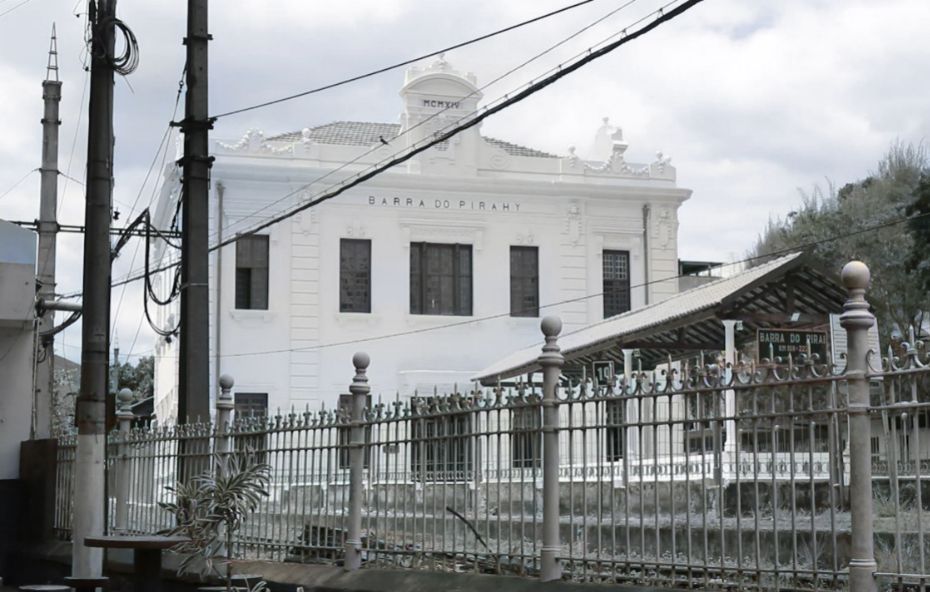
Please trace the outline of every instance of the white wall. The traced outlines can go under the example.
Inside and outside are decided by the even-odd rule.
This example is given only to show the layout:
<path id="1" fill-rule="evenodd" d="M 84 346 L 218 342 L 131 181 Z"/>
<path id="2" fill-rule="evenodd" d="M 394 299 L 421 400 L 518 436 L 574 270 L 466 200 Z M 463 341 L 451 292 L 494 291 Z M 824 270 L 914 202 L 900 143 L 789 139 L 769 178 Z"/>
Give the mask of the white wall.
<path id="1" fill-rule="evenodd" d="M 351 359 L 356 350 L 370 353 L 372 393 L 378 396 L 410 395 L 415 390 L 469 388 L 468 377 L 499 357 L 540 341 L 539 318 L 509 318 L 509 246 L 530 245 L 539 247 L 540 305 L 565 302 L 540 311 L 561 316 L 565 332 L 603 319 L 602 292 L 602 250 L 619 249 L 630 251 L 633 308 L 677 293 L 676 280 L 652 286 L 647 296 L 643 280 L 677 276 L 677 210 L 691 192 L 676 186 L 674 169 L 663 156 L 648 165 L 633 165 L 623 160 L 627 145 L 616 128 L 599 130 L 612 140 L 612 152 L 600 163 L 585 163 L 572 155 L 562 158 L 488 142 L 475 128 L 333 199 L 264 230 L 270 237 L 269 309 L 261 311 L 234 309 L 235 247 L 231 245 L 214 254 L 211 264 L 211 312 L 220 298 L 219 310 L 211 320 L 212 377 L 223 372 L 234 376 L 237 392 L 268 392 L 270 409 L 336 404 L 338 394 L 346 392 L 353 375 Z M 220 219 L 223 239 L 298 204 L 390 155 L 402 142 L 371 146 L 317 142 L 309 129 L 285 139 L 266 139 L 261 132 L 250 131 L 238 142 L 215 141 L 211 221 L 212 242 L 217 239 Z M 409 276 L 410 242 L 472 244 L 473 313 L 471 317 L 410 315 Z M 402 125 L 452 115 L 430 111 L 433 99 L 449 101 L 475 87 L 475 77 L 456 73 L 445 62 L 409 73 L 402 94 L 405 104 Z M 372 313 L 339 313 L 339 239 L 363 238 L 372 240 Z M 176 344 L 161 344 L 158 351 L 165 361 L 156 370 L 156 409 L 169 409 L 176 401 Z M 168 212 L 178 192 L 166 187 L 158 209 Z M 643 205 L 650 208 L 649 228 L 644 228 Z M 172 310 L 160 312 L 166 321 Z"/>
<path id="2" fill-rule="evenodd" d="M 32 422 L 32 408 L 34 397 L 33 368 L 34 346 L 35 258 L 36 241 L 34 233 L 0 220 L 0 479 L 18 479 L 20 442 L 29 439 Z"/>

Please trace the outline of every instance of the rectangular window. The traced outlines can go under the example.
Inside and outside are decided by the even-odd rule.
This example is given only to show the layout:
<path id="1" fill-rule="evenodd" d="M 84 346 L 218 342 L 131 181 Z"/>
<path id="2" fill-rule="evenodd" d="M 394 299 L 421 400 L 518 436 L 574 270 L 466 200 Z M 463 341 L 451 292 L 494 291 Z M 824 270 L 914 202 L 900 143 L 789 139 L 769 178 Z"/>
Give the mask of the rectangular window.
<path id="1" fill-rule="evenodd" d="M 411 456 L 410 460 L 413 479 L 420 481 L 466 481 L 472 479 L 472 454 L 471 415 L 466 412 L 439 416 L 412 419 Z"/>
<path id="2" fill-rule="evenodd" d="M 235 440 L 235 448 L 238 452 L 248 455 L 254 455 L 254 458 L 260 462 L 264 462 L 267 454 L 266 438 L 265 431 L 268 414 L 268 393 L 258 393 L 236 392 L 234 396 L 234 418 L 239 426 Z M 252 434 L 248 432 L 260 432 Z"/>
<path id="3" fill-rule="evenodd" d="M 720 403 L 712 393 L 691 393 L 685 395 L 685 406 L 686 420 L 683 425 L 685 430 L 684 437 L 684 448 L 687 453 L 713 452 L 715 448 L 715 427 L 719 427 L 719 422 L 713 420 L 719 415 Z"/>
<path id="4" fill-rule="evenodd" d="M 539 317 L 539 280 L 538 247 L 526 247 L 510 246 L 510 297 L 511 317 Z"/>
<path id="5" fill-rule="evenodd" d="M 871 437 L 870 440 L 871 456 L 873 460 L 879 460 L 881 455 L 880 454 L 881 449 L 880 442 L 880 437 Z"/>
<path id="6" fill-rule="evenodd" d="M 606 411 L 607 427 L 606 431 L 607 461 L 612 462 L 622 460 L 625 446 L 624 409 L 626 404 L 626 400 L 608 400 L 606 403 Z"/>
<path id="7" fill-rule="evenodd" d="M 364 239 L 340 239 L 340 312 L 348 312 L 367 313 L 371 312 L 371 241 Z"/>
<path id="8" fill-rule="evenodd" d="M 630 295 L 629 251 L 604 250 L 602 254 L 603 276 L 603 301 L 604 317 L 608 318 L 631 310 Z"/>
<path id="9" fill-rule="evenodd" d="M 251 235 L 239 239 L 236 243 L 235 305 L 236 309 L 268 310 L 268 304 L 269 237 L 265 235 Z"/>
<path id="10" fill-rule="evenodd" d="M 410 308 L 411 314 L 468 316 L 472 315 L 472 245 L 419 243 L 410 243 Z"/>
<path id="11" fill-rule="evenodd" d="M 351 432 L 351 427 L 339 427 L 337 435 L 338 441 L 338 465 L 340 469 L 348 469 L 350 466 L 348 445 L 350 444 Z M 364 441 L 366 446 L 363 450 L 363 466 L 365 469 L 369 468 L 370 462 L 370 452 L 371 436 L 372 432 L 371 425 L 364 426 Z M 338 404 L 340 410 L 345 410 L 350 418 L 352 411 L 351 407 L 353 394 L 340 394 Z M 366 409 L 370 409 L 371 405 L 371 395 L 366 396 Z"/>
<path id="12" fill-rule="evenodd" d="M 528 406 L 512 409 L 511 414 L 511 447 L 512 467 L 517 468 L 532 468 L 541 466 L 541 409 L 538 398 Z"/>

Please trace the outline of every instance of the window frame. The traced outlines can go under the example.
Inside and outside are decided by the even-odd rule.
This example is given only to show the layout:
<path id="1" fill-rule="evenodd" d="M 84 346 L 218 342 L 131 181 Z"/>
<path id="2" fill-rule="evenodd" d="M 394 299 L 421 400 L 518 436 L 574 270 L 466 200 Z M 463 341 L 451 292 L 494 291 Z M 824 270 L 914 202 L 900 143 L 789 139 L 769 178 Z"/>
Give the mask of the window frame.
<path id="1" fill-rule="evenodd" d="M 372 240 L 366 239 L 340 238 L 339 275 L 339 313 L 345 313 L 360 314 L 371 313 L 372 291 Z M 346 292 L 348 278 L 347 274 L 363 273 L 358 270 L 348 269 L 346 263 L 347 247 L 354 248 L 363 244 L 366 246 L 367 269 L 365 271 L 365 296 L 364 303 L 352 302 L 347 301 Z M 359 278 L 351 278 L 355 281 Z"/>
<path id="2" fill-rule="evenodd" d="M 262 424 L 266 423 L 269 416 L 268 399 L 268 392 L 235 392 L 233 398 L 234 419 L 241 427 L 247 418 L 258 419 Z M 267 446 L 267 434 L 260 433 L 251 434 L 239 430 L 234 439 L 234 448 L 236 453 L 242 455 L 251 452 L 257 462 L 265 462 L 268 453 Z M 239 399 L 260 398 L 265 402 L 263 407 L 255 405 L 254 402 L 247 403 Z M 259 407 L 262 412 L 257 414 L 253 411 Z M 249 442 L 255 442 L 259 446 L 249 446 Z M 246 414 L 246 409 L 251 412 Z"/>
<path id="3" fill-rule="evenodd" d="M 539 291 L 540 276 L 539 271 L 539 248 L 535 246 L 522 246 L 510 245 L 510 317 L 536 318 L 540 317 L 539 308 L 540 304 Z M 532 273 L 516 273 L 515 257 L 525 257 L 529 253 L 533 253 Z M 531 294 L 532 306 L 525 306 L 518 301 L 525 298 Z M 522 265 L 528 265 L 525 260 Z M 527 286 L 526 281 L 532 285 Z"/>
<path id="4" fill-rule="evenodd" d="M 510 419 L 510 452 L 511 468 L 526 469 L 540 468 L 542 460 L 542 414 L 541 399 L 529 400 L 526 405 L 511 408 Z"/>
<path id="5" fill-rule="evenodd" d="M 475 422 L 474 411 L 412 417 L 409 421 L 410 444 L 409 457 L 410 474 L 412 481 L 440 483 L 445 482 L 467 482 L 473 480 L 475 468 L 474 454 L 472 449 L 477 436 L 474 432 Z M 421 404 L 429 408 L 432 397 L 422 400 Z M 450 426 L 454 428 L 452 432 L 447 431 Z M 444 443 L 442 447 L 437 444 Z"/>
<path id="6" fill-rule="evenodd" d="M 239 310 L 269 310 L 270 304 L 270 237 L 265 234 L 243 236 L 236 241 L 234 285 L 234 309 Z M 254 253 L 244 254 L 247 245 L 253 245 L 257 243 L 262 243 L 264 248 L 264 265 L 244 265 L 241 259 L 254 257 Z M 258 294 L 255 288 L 255 278 L 253 270 L 264 270 L 264 280 Z M 248 280 L 243 283 L 243 272 L 248 272 Z M 263 297 L 263 307 L 261 301 Z"/>
<path id="7" fill-rule="evenodd" d="M 409 288 L 410 296 L 410 315 L 461 316 L 472 316 L 474 305 L 474 252 L 472 244 L 454 243 L 410 242 Z M 429 294 L 431 281 L 440 280 L 451 275 L 451 291 L 452 299 L 451 308 L 447 308 L 448 304 L 440 302 L 439 307 L 426 305 Z M 434 275 L 429 273 L 429 258 L 438 256 L 444 250 L 451 250 L 452 258 L 452 270 Z M 463 268 L 461 258 L 467 253 L 468 262 L 467 269 Z M 466 280 L 467 282 L 467 303 L 463 298 Z M 440 292 L 443 286 L 439 286 Z"/>
<path id="8" fill-rule="evenodd" d="M 631 289 L 631 259 L 629 250 L 611 249 L 604 249 L 601 254 L 602 290 L 603 318 L 609 318 L 632 310 Z M 620 256 L 625 260 L 626 278 L 608 278 L 608 259 L 615 256 Z M 620 300 L 619 306 L 614 306 L 611 301 L 612 297 Z"/>
<path id="9" fill-rule="evenodd" d="M 606 427 L 604 433 L 605 451 L 605 457 L 608 462 L 619 462 L 623 460 L 627 448 L 626 435 L 626 415 L 627 399 L 623 398 L 605 400 L 604 414 Z"/>

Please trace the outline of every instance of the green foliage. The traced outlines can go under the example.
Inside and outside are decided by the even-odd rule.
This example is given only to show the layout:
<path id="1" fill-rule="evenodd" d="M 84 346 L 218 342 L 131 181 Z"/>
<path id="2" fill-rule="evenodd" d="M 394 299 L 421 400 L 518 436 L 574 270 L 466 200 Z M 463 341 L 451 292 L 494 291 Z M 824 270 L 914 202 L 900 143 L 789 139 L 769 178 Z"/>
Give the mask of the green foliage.
<path id="1" fill-rule="evenodd" d="M 914 192 L 914 199 L 907 210 L 908 216 L 912 218 L 909 223 L 909 228 L 914 240 L 910 261 L 911 266 L 921 279 L 923 290 L 930 291 L 930 252 L 930 174 L 924 173 L 921 178 Z"/>
<path id="2" fill-rule="evenodd" d="M 166 489 L 175 494 L 175 502 L 159 502 L 160 506 L 175 516 L 177 526 L 160 534 L 179 535 L 191 540 L 178 545 L 174 550 L 185 557 L 180 564 L 179 573 L 189 572 L 199 560 L 204 563 L 204 574 L 220 574 L 214 565 L 218 560 L 228 562 L 231 554 L 233 535 L 238 530 L 246 516 L 256 510 L 262 498 L 267 497 L 271 467 L 267 464 L 254 461 L 254 457 L 241 454 L 214 454 L 213 460 L 214 469 L 206 471 L 189 482 L 180 482 Z"/>
<path id="3" fill-rule="evenodd" d="M 895 331 L 905 335 L 910 327 L 918 332 L 930 305 L 925 279 L 930 273 L 915 263 L 930 242 L 930 228 L 922 238 L 910 224 L 894 223 L 911 214 L 919 199 L 921 183 L 929 171 L 927 155 L 923 147 L 895 143 L 879 163 L 876 172 L 861 180 L 836 190 L 830 183 L 825 189 L 816 186 L 811 192 L 802 192 L 802 204 L 784 218 L 771 220 L 759 238 L 752 254 L 758 257 L 808 245 L 811 263 L 829 277 L 839 278 L 839 272 L 848 260 L 859 259 L 869 264 L 872 274 L 872 284 L 868 296 L 878 318 L 882 342 L 887 344 Z M 930 194 L 924 207 L 930 213 Z M 865 229 L 883 224 L 888 225 L 871 231 Z"/>
<path id="4" fill-rule="evenodd" d="M 139 400 L 152 396 L 153 392 L 154 366 L 154 356 L 149 356 L 145 357 L 140 357 L 135 365 L 125 362 L 121 364 L 116 368 L 118 389 L 129 388 L 137 398 Z"/>

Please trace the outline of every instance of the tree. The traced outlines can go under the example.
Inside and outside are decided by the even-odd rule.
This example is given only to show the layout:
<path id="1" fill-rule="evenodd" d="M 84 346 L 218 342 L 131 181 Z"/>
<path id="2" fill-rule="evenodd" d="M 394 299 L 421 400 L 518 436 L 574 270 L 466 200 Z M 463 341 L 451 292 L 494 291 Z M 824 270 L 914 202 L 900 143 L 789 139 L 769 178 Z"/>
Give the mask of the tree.
<path id="1" fill-rule="evenodd" d="M 133 391 L 134 396 L 139 400 L 152 396 L 153 392 L 154 366 L 154 356 L 148 356 L 138 358 L 136 365 L 133 365 L 128 362 L 120 363 L 117 372 L 117 389 L 128 388 Z"/>
<path id="2" fill-rule="evenodd" d="M 906 336 L 911 327 L 919 334 L 925 315 L 930 309 L 930 300 L 925 284 L 930 265 L 918 256 L 927 249 L 917 246 L 922 240 L 925 247 L 930 236 L 930 229 L 923 236 L 909 223 L 899 222 L 922 203 L 919 196 L 930 190 L 924 185 L 929 171 L 927 156 L 924 147 L 895 143 L 879 163 L 875 172 L 859 181 L 847 184 L 837 191 L 831 183 L 826 190 L 816 186 L 810 193 L 802 192 L 802 205 L 784 218 L 771 220 L 759 238 L 752 254 L 762 256 L 807 245 L 812 264 L 828 276 L 837 278 L 844 264 L 854 258 L 868 263 L 872 273 L 872 284 L 868 297 L 878 319 L 882 342 L 887 344 L 894 333 Z M 930 213 L 930 196 L 926 196 L 925 209 Z"/>

